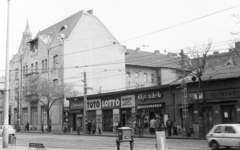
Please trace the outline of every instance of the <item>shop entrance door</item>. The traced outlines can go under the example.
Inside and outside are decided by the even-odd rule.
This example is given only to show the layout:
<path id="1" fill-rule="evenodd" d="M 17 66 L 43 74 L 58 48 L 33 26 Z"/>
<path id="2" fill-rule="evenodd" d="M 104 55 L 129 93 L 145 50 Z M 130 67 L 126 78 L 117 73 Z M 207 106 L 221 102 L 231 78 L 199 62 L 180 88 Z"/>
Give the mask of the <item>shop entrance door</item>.
<path id="1" fill-rule="evenodd" d="M 103 113 L 103 131 L 111 131 L 112 133 L 113 129 L 113 111 L 111 110 L 104 110 Z"/>
<path id="2" fill-rule="evenodd" d="M 72 116 L 73 122 L 72 120 L 72 125 L 73 131 L 76 131 L 76 113 L 73 113 Z"/>
<path id="3" fill-rule="evenodd" d="M 235 121 L 235 110 L 234 112 L 235 108 L 234 105 L 230 105 L 226 106 L 222 106 L 222 110 L 221 108 L 222 114 L 222 123 L 234 123 Z"/>

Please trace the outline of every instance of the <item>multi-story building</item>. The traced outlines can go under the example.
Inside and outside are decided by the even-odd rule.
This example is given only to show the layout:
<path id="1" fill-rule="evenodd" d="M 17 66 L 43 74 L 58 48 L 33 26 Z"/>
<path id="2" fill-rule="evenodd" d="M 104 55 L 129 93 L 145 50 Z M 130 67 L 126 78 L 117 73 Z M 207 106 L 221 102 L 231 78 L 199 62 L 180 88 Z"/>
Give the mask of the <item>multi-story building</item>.
<path id="1" fill-rule="evenodd" d="M 56 81 L 71 82 L 77 84 L 76 89 L 83 93 L 83 73 L 86 72 L 88 87 L 91 87 L 91 93 L 97 93 L 114 89 L 116 90 L 121 89 L 126 87 L 125 82 L 126 78 L 125 73 L 125 50 L 111 33 L 95 15 L 94 17 L 92 9 L 88 12 L 83 10 L 57 23 L 41 31 L 32 39 L 28 23 L 24 33 L 18 53 L 14 55 L 10 63 L 10 71 L 11 69 L 10 80 L 11 88 L 10 93 L 12 109 L 11 114 L 12 114 L 11 123 L 15 123 L 17 120 L 18 111 L 20 111 L 22 129 L 28 120 L 30 124 L 30 129 L 39 129 L 41 121 L 45 121 L 46 114 L 40 102 L 37 101 L 31 94 L 31 92 L 25 81 L 31 76 L 36 75 L 36 74 L 49 79 L 49 81 Z M 51 108 L 50 117 L 52 121 L 52 130 L 62 130 L 63 106 L 57 103 Z M 18 106 L 17 101 L 21 101 Z M 122 73 L 118 73 L 120 69 Z"/>

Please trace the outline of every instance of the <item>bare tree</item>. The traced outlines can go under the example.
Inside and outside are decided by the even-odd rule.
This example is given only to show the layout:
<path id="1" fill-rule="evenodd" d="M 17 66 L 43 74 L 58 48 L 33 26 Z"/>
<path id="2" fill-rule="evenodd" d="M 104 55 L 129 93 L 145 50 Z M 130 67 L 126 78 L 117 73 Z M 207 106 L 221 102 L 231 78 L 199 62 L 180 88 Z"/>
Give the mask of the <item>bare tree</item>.
<path id="1" fill-rule="evenodd" d="M 63 103 L 64 98 L 69 97 L 74 97 L 79 95 L 79 92 L 75 90 L 74 89 L 75 85 L 73 84 L 68 83 L 64 83 L 60 81 L 52 82 L 50 82 L 46 79 L 35 75 L 28 78 L 27 83 L 28 88 L 29 90 L 30 88 L 31 98 L 27 100 L 30 101 L 34 100 L 39 102 L 42 103 L 43 106 L 47 114 L 47 118 L 48 130 L 49 133 L 50 129 L 50 123 L 51 125 L 50 118 L 50 111 L 52 107 L 55 103 Z"/>
<path id="2" fill-rule="evenodd" d="M 210 58 L 209 54 L 212 43 L 212 40 L 209 40 L 207 44 L 200 45 L 196 45 L 192 47 L 188 47 L 187 50 L 188 56 L 184 54 L 181 54 L 182 60 L 182 66 L 181 68 L 182 72 L 186 72 L 188 73 L 183 73 L 183 78 L 187 76 L 192 76 L 192 80 L 198 82 L 198 91 L 197 93 L 198 99 L 196 102 L 196 106 L 197 104 L 200 120 L 200 126 L 203 127 L 205 126 L 205 115 L 206 105 L 205 92 L 205 88 L 202 79 L 203 74 L 210 68 L 213 67 L 208 64 L 208 61 Z M 201 90 L 203 95 L 202 96 L 203 102 L 201 105 L 198 103 L 199 99 L 199 91 Z M 205 131 L 202 127 L 201 131 L 203 136 L 205 135 Z"/>

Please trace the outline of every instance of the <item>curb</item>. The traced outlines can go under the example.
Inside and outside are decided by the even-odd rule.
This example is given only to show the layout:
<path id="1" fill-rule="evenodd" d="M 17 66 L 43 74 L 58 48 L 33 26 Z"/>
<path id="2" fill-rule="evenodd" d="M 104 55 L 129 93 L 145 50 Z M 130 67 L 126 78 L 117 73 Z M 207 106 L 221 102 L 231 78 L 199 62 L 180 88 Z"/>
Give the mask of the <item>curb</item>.
<path id="1" fill-rule="evenodd" d="M 43 134 L 51 134 L 62 135 L 66 135 L 81 136 L 89 136 L 89 135 L 79 134 L 81 135 L 65 133 L 58 132 L 60 133 L 54 132 L 42 132 L 44 133 L 40 132 L 18 132 L 21 133 L 27 133 L 32 134 L 30 133 Z M 198 137 L 195 138 L 191 137 L 168 137 L 167 135 L 166 139 L 177 139 L 182 140 L 180 139 L 189 140 L 206 140 L 206 138 L 200 137 L 202 138 Z M 100 135 L 96 134 L 94 135 L 90 135 L 91 136 L 95 136 L 110 137 L 118 137 L 118 135 L 116 134 L 111 134 L 113 135 L 107 134 L 102 134 Z M 157 138 L 154 136 L 145 136 L 141 137 L 133 135 L 132 137 L 135 138 Z"/>

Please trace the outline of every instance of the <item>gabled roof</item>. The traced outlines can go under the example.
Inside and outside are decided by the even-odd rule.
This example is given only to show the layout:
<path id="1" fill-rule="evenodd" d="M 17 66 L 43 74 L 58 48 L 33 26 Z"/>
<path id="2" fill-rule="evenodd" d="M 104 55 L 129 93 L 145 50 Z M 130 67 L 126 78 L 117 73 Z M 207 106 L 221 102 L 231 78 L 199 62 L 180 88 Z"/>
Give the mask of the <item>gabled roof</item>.
<path id="1" fill-rule="evenodd" d="M 203 81 L 221 80 L 224 79 L 239 78 L 240 76 L 240 63 L 236 64 L 238 65 L 227 65 L 215 66 L 214 68 L 210 68 L 208 69 L 203 73 L 202 80 Z M 171 85 L 175 85 L 180 84 L 182 83 L 182 79 L 179 79 L 171 83 L 169 84 Z M 192 75 L 190 75 L 186 77 L 185 80 L 186 83 L 191 83 L 192 81 Z"/>
<path id="2" fill-rule="evenodd" d="M 126 55 L 125 57 L 126 65 L 147 66 L 145 67 L 167 68 L 180 68 L 180 65 L 178 65 L 179 60 L 180 62 L 180 57 L 174 56 L 170 56 L 165 54 L 155 53 L 150 52 L 142 51 L 127 49 Z"/>
<path id="3" fill-rule="evenodd" d="M 81 11 L 80 11 L 65 19 L 49 27 L 39 32 L 38 33 L 35 37 L 36 38 L 40 35 L 47 35 L 56 36 L 59 32 L 62 27 L 65 26 L 67 27 L 67 30 L 64 30 L 62 33 L 66 36 L 64 37 L 68 38 L 74 28 L 84 12 L 87 13 L 83 10 Z"/>

